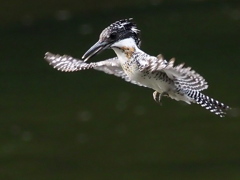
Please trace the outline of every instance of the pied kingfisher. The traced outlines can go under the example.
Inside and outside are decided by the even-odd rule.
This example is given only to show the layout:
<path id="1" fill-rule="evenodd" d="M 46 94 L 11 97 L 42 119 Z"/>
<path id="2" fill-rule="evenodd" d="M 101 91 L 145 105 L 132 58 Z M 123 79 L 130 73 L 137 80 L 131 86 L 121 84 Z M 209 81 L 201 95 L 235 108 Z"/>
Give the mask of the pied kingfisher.
<path id="1" fill-rule="evenodd" d="M 208 88 L 207 83 L 203 77 L 189 67 L 184 67 L 184 64 L 174 66 L 175 59 L 173 58 L 168 61 L 165 60 L 162 55 L 158 55 L 157 57 L 149 55 L 144 52 L 140 49 L 141 40 L 140 39 L 140 30 L 138 30 L 136 24 L 132 22 L 132 18 L 128 19 L 123 19 L 115 22 L 103 30 L 98 41 L 83 55 L 82 60 L 76 59 L 66 55 L 60 56 L 47 52 L 45 55 L 45 59 L 55 68 L 61 71 L 70 72 L 88 69 L 94 69 L 123 78 L 127 81 L 137 85 L 150 88 L 154 90 L 153 95 L 154 100 L 160 104 L 161 96 L 167 96 L 178 101 L 180 100 L 189 104 L 194 103 L 199 104 L 222 118 L 226 114 L 226 110 L 230 109 L 230 107 L 201 93 L 201 91 Z M 87 60 L 104 50 L 109 48 L 114 50 L 117 56 L 103 61 L 98 62 L 86 63 Z"/>

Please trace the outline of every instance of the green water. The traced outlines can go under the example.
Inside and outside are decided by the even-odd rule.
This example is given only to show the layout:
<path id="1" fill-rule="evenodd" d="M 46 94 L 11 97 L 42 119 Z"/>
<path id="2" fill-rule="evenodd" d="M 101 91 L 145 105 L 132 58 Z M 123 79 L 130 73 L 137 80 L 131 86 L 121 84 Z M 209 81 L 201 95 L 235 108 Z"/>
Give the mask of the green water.
<path id="1" fill-rule="evenodd" d="M 207 3 L 166 4 L 133 8 L 122 8 L 88 14 L 79 14 L 66 21 L 59 21 L 52 19 L 39 20 L 29 25 L 15 25 L 1 30 L 0 53 L 1 58 L 0 73 L 1 79 L 0 102 L 0 179 L 9 179 L 40 180 L 44 179 L 59 180 L 87 180 L 104 179 L 124 180 L 171 179 L 198 180 L 240 179 L 240 121 L 238 109 L 239 105 L 240 65 L 240 25 L 239 4 Z M 222 119 L 196 105 L 188 105 L 165 98 L 161 107 L 152 100 L 152 90 L 140 87 L 127 83 L 120 79 L 97 71 L 91 70 L 73 73 L 65 73 L 59 72 L 47 64 L 43 59 L 45 52 L 49 51 L 54 53 L 67 54 L 80 58 L 87 49 L 96 41 L 101 30 L 114 21 L 125 17 L 133 17 L 142 33 L 142 49 L 148 53 L 154 55 L 161 53 L 168 59 L 174 56 L 177 63 L 185 62 L 206 78 L 210 85 L 209 89 L 205 93 L 235 108 L 226 118 Z M 95 61 L 114 56 L 113 51 L 109 50 L 90 60 Z"/>

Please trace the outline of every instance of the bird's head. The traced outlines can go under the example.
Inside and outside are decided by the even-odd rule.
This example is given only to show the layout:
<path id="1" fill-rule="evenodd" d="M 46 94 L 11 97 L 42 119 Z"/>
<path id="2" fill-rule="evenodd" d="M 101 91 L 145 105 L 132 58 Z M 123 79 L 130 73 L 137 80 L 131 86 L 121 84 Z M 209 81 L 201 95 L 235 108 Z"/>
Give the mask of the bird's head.
<path id="1" fill-rule="evenodd" d="M 139 37 L 140 35 L 140 30 L 137 29 L 136 25 L 133 21 L 132 23 L 132 18 L 128 19 L 123 19 L 115 22 L 111 24 L 111 25 L 104 29 L 100 35 L 98 42 L 93 45 L 82 57 L 83 60 L 86 61 L 95 55 L 96 55 L 106 49 L 121 46 L 121 42 L 127 43 L 128 41 L 126 40 L 132 40 L 130 41 L 136 44 L 136 46 L 140 47 L 141 42 Z"/>

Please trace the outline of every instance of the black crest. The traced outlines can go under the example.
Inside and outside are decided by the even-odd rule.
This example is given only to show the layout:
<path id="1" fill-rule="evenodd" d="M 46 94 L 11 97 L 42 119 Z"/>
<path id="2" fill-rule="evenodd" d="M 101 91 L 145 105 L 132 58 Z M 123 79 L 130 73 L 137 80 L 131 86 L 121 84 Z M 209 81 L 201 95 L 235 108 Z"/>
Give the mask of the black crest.
<path id="1" fill-rule="evenodd" d="M 123 19 L 115 22 L 110 25 L 109 28 L 121 30 L 127 30 L 132 31 L 137 34 L 140 32 L 137 28 L 136 23 L 133 22 L 133 20 L 132 22 L 133 18 L 128 18 L 130 19 Z"/>
<path id="2" fill-rule="evenodd" d="M 128 37 L 132 37 L 135 41 L 138 46 L 140 47 L 140 42 L 141 44 L 140 37 L 140 30 L 137 29 L 136 23 L 134 23 L 132 18 L 128 18 L 130 19 L 124 19 L 117 21 L 113 23 L 105 29 L 103 31 L 100 36 L 100 38 L 109 38 L 115 40 L 120 40 Z"/>

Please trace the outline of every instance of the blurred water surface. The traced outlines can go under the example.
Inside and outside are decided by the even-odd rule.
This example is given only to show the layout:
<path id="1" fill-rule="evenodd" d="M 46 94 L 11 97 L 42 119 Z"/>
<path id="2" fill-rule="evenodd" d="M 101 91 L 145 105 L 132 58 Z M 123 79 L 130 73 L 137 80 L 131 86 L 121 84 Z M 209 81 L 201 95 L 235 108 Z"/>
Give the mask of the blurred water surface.
<path id="1" fill-rule="evenodd" d="M 152 2 L 152 5 L 127 8 L 117 8 L 101 12 L 73 15 L 69 12 L 63 10 L 56 12 L 54 17 L 33 22 L 30 17 L 21 23 L 15 24 L 1 29 L 0 55 L 1 59 L 0 72 L 1 76 L 0 101 L 0 134 L 0 175 L 1 179 L 36 179 L 72 179 L 90 180 L 99 179 L 135 179 L 139 180 L 148 179 L 205 179 L 240 179 L 240 130 L 239 107 L 240 63 L 239 59 L 240 45 L 240 8 L 239 3 L 212 3 L 208 2 L 160 4 Z M 228 117 L 221 119 L 195 104 L 191 106 L 165 98 L 161 107 L 152 100 L 152 90 L 136 86 L 125 82 L 121 79 L 92 70 L 72 73 L 65 73 L 59 72 L 47 64 L 43 59 L 45 52 L 49 51 L 54 53 L 65 54 L 80 58 L 89 47 L 97 41 L 100 31 L 114 21 L 132 16 L 142 33 L 142 49 L 148 53 L 154 55 L 161 53 L 168 59 L 175 57 L 177 63 L 185 62 L 206 78 L 210 85 L 209 89 L 205 93 L 235 108 Z M 90 60 L 97 61 L 114 56 L 113 51 L 109 50 Z"/>

